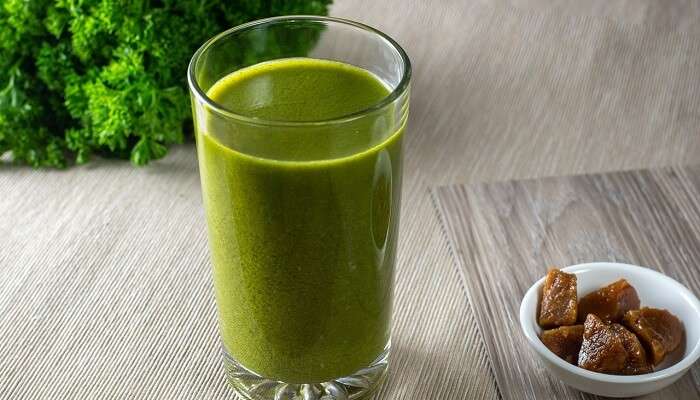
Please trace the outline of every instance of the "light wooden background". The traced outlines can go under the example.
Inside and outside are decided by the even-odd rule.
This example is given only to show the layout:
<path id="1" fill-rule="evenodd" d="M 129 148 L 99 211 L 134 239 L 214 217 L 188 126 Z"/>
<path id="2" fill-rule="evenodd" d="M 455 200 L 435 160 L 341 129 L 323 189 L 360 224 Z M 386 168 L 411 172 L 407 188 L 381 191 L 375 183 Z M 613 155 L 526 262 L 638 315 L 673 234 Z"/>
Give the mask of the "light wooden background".
<path id="1" fill-rule="evenodd" d="M 394 320 L 392 375 L 376 399 L 498 399 L 498 392 L 474 317 L 437 220 L 427 189 L 433 185 L 554 175 L 700 162 L 700 34 L 697 2 L 621 1 L 576 1 L 397 0 L 338 0 L 331 13 L 369 23 L 389 33 L 405 46 L 414 63 L 413 101 L 407 140 L 406 173 Z M 192 145 L 177 147 L 167 159 L 143 170 L 108 161 L 57 173 L 0 166 L 0 399 L 31 399 L 77 398 L 122 399 L 233 398 L 221 372 L 195 155 Z"/>
<path id="2" fill-rule="evenodd" d="M 481 184 L 443 186 L 433 192 L 447 236 L 489 355 L 489 360 L 503 400 L 542 399 L 573 400 L 594 400 L 596 396 L 584 394 L 564 384 L 549 373 L 522 333 L 519 321 L 520 301 L 532 283 L 545 275 L 549 266 L 565 266 L 596 261 L 613 261 L 646 266 L 658 270 L 684 284 L 696 295 L 700 295 L 700 270 L 696 261 L 700 258 L 700 166 L 694 166 L 559 177 Z M 696 364 L 676 383 L 659 392 L 644 396 L 639 400 L 697 400 L 700 396 L 700 364 Z M 645 306 L 660 306 L 649 302 L 653 297 L 647 292 L 639 291 L 640 299 Z"/>

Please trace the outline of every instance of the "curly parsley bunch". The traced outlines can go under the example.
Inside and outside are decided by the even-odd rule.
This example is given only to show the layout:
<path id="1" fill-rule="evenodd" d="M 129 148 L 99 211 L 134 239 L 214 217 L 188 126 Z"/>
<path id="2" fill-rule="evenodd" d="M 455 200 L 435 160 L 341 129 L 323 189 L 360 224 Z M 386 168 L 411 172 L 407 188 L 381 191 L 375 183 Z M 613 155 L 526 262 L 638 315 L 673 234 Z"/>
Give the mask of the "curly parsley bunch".
<path id="1" fill-rule="evenodd" d="M 0 156 L 9 153 L 14 161 L 38 167 L 63 167 L 72 162 L 86 163 L 92 154 L 129 158 L 138 166 L 166 155 L 168 144 L 183 142 L 183 129 L 190 117 L 189 102 L 186 86 L 186 68 L 192 53 L 208 38 L 221 31 L 249 20 L 283 14 L 324 14 L 331 0 L 8 0 L 0 1 Z"/>

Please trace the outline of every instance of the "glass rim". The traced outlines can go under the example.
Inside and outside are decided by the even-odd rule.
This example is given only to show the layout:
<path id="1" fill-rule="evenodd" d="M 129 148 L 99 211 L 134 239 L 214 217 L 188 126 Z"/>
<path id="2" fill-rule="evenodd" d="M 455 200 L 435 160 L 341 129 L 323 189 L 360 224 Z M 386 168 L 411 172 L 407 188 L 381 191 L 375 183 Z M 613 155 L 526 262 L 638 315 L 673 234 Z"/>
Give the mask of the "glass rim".
<path id="1" fill-rule="evenodd" d="M 205 103 L 213 110 L 226 117 L 250 124 L 269 126 L 316 126 L 350 122 L 382 109 L 392 103 L 406 92 L 409 86 L 412 71 L 408 55 L 398 43 L 388 35 L 373 27 L 351 20 L 336 17 L 309 15 L 286 15 L 255 20 L 233 27 L 214 36 L 205 42 L 194 54 L 188 66 L 187 78 L 190 89 L 197 99 Z M 259 118 L 246 115 L 232 111 L 210 98 L 200 86 L 195 75 L 196 66 L 203 53 L 215 43 L 232 34 L 250 29 L 255 27 L 272 23 L 295 21 L 313 21 L 337 23 L 354 27 L 379 36 L 398 53 L 404 66 L 404 70 L 401 79 L 395 88 L 387 95 L 377 102 L 359 111 L 328 119 L 309 121 L 287 121 Z"/>

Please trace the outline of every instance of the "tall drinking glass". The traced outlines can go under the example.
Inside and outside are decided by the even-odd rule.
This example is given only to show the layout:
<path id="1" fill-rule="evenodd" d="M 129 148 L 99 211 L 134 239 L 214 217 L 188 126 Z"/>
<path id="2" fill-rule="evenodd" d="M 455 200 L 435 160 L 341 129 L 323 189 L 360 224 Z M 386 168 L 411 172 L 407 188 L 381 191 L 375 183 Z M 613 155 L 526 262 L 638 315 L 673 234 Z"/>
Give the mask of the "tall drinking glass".
<path id="1" fill-rule="evenodd" d="M 239 394 L 252 400 L 313 399 L 355 399 L 363 397 L 379 386 L 387 367 L 390 344 L 390 325 L 393 279 L 397 245 L 402 173 L 402 141 L 408 113 L 410 65 L 407 55 L 395 41 L 378 30 L 347 20 L 313 16 L 288 16 L 256 21 L 225 31 L 204 44 L 195 54 L 188 69 L 201 179 L 227 379 Z"/>

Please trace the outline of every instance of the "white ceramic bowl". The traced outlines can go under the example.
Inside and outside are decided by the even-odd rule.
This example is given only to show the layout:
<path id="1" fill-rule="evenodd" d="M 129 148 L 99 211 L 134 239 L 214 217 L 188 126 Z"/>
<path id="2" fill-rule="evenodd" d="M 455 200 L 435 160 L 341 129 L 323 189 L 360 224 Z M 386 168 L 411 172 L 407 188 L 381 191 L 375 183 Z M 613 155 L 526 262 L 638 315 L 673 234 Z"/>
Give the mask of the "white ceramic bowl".
<path id="1" fill-rule="evenodd" d="M 679 318 L 684 324 L 686 332 L 686 347 L 684 356 L 681 361 L 667 368 L 647 374 L 632 376 L 621 376 L 592 372 L 568 363 L 557 356 L 544 346 L 538 336 L 542 331 L 535 319 L 539 293 L 544 281 L 544 277 L 536 282 L 526 293 L 521 303 L 520 312 L 521 327 L 531 346 L 539 356 L 549 372 L 566 384 L 582 391 L 602 396 L 617 397 L 626 397 L 639 396 L 660 390 L 678 380 L 700 357 L 700 302 L 694 294 L 680 283 L 663 274 L 647 268 L 626 264 L 600 262 L 570 266 L 561 270 L 576 274 L 579 297 L 621 278 L 625 279 L 636 289 L 643 306 L 667 309 Z"/>

